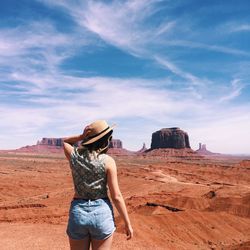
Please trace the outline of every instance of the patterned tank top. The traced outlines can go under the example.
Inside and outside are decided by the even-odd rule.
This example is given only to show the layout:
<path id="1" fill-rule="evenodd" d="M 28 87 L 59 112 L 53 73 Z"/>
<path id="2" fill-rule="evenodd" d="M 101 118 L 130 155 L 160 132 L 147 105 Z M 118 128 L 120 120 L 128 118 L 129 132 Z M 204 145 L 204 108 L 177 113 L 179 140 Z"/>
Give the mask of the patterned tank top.
<path id="1" fill-rule="evenodd" d="M 107 178 L 106 174 L 104 161 L 107 156 L 106 154 L 99 154 L 99 155 L 95 152 L 90 153 L 87 149 L 82 151 L 80 155 L 76 147 L 74 149 L 71 154 L 71 158 L 70 163 L 75 191 L 78 196 L 84 199 L 95 199 L 104 198 L 108 197 L 107 192 Z"/>

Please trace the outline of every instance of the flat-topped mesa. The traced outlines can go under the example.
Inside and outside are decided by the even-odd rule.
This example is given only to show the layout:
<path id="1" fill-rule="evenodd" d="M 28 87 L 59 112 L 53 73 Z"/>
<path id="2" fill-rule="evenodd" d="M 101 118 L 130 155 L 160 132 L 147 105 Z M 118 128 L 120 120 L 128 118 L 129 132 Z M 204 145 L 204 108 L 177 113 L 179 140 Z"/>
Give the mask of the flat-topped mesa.
<path id="1" fill-rule="evenodd" d="M 179 149 L 190 148 L 190 146 L 188 134 L 179 128 L 177 127 L 174 127 L 170 128 L 164 128 L 160 130 L 155 132 L 152 134 L 151 145 L 151 150 L 153 149 L 166 148 L 172 148 Z"/>
<path id="2" fill-rule="evenodd" d="M 123 148 L 122 145 L 122 141 L 118 139 L 113 139 L 110 141 L 109 148 Z"/>
<path id="3" fill-rule="evenodd" d="M 37 145 L 44 145 L 49 146 L 62 147 L 63 145 L 63 138 L 42 138 L 42 140 L 37 142 Z M 122 148 L 122 141 L 118 139 L 112 139 L 110 143 L 109 148 Z"/>
<path id="4" fill-rule="evenodd" d="M 15 150 L 15 152 L 28 152 L 45 154 L 50 153 L 63 153 L 63 139 L 65 138 L 48 138 L 44 137 L 46 138 L 42 138 L 42 140 L 38 140 L 36 145 L 32 145 L 30 146 L 28 145 Z M 118 139 L 112 139 L 109 146 L 110 150 L 111 153 L 119 155 L 121 154 L 125 155 L 130 154 L 132 153 L 125 149 L 124 149 L 122 145 L 122 141 Z M 81 142 L 79 142 L 74 145 L 76 146 L 80 146 Z"/>
<path id="5" fill-rule="evenodd" d="M 37 145 L 46 145 L 51 146 L 62 147 L 63 145 L 63 139 L 61 138 L 42 138 L 42 140 L 37 142 Z"/>
<path id="6" fill-rule="evenodd" d="M 130 155 L 134 154 L 134 152 L 127 150 L 124 148 L 123 147 L 122 141 L 118 139 L 112 139 L 110 142 L 109 147 L 108 154 L 115 155 Z"/>

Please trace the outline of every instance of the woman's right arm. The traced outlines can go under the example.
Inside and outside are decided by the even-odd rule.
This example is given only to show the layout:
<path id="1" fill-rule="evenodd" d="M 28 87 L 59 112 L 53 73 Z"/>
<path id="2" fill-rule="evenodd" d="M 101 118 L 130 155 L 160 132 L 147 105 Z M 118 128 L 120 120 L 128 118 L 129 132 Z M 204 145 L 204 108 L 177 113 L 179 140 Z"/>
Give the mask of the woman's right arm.
<path id="1" fill-rule="evenodd" d="M 72 145 L 77 142 L 84 139 L 88 134 L 89 132 L 89 128 L 90 127 L 86 126 L 82 134 L 78 135 L 70 136 L 63 139 L 63 146 L 65 155 L 70 162 L 70 160 L 71 154 L 73 150 L 73 146 Z"/>
<path id="2" fill-rule="evenodd" d="M 125 203 L 119 187 L 117 176 L 117 170 L 115 162 L 113 158 L 109 157 L 106 163 L 107 171 L 107 179 L 108 185 L 110 192 L 111 197 L 114 204 L 125 223 L 125 228 L 127 236 L 127 239 L 131 239 L 133 236 L 133 230 L 130 221 L 127 211 Z"/>

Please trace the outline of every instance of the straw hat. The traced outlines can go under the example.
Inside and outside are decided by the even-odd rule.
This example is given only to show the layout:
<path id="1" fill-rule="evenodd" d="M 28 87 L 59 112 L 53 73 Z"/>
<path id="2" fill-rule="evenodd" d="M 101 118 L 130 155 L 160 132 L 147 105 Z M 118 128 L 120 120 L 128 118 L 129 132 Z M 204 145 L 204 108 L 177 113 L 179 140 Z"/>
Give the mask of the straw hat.
<path id="1" fill-rule="evenodd" d="M 116 125 L 109 126 L 105 120 L 98 120 L 87 126 L 87 128 L 88 132 L 86 137 L 83 140 L 81 144 L 83 145 L 87 145 L 92 143 L 98 140 L 104 136 L 112 130 L 115 126 Z"/>

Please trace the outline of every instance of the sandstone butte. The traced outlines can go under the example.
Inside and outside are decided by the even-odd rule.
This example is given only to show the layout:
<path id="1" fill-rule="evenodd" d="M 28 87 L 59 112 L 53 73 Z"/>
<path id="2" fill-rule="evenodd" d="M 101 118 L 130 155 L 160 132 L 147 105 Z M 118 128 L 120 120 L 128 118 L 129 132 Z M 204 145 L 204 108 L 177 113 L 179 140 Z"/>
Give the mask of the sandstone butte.
<path id="1" fill-rule="evenodd" d="M 109 151 L 119 150 L 113 155 L 117 164 L 119 181 L 127 206 L 135 232 L 134 238 L 130 241 L 126 241 L 121 220 L 115 209 L 115 216 L 117 228 L 114 237 L 113 250 L 159 250 L 184 250 L 219 249 L 223 250 L 250 249 L 250 157 L 239 157 L 213 154 L 201 155 L 190 148 L 187 134 L 183 133 L 175 128 L 167 132 L 165 131 L 157 138 L 167 138 L 171 133 L 175 136 L 175 140 L 168 139 L 169 143 L 175 143 L 175 148 L 154 148 L 154 144 L 147 151 L 145 146 L 137 152 L 116 153 L 120 150 L 124 150 L 121 141 L 114 141 Z M 73 193 L 73 187 L 69 165 L 67 161 L 60 152 L 50 154 L 45 149 L 60 148 L 59 141 L 55 140 L 50 141 L 45 138 L 46 146 L 41 142 L 34 146 L 30 146 L 32 150 L 0 151 L 0 249 L 7 250 L 15 249 L 26 250 L 37 249 L 60 250 L 69 249 L 67 237 L 65 232 L 69 208 Z M 41 147 L 44 151 L 34 151 L 36 147 Z"/>

